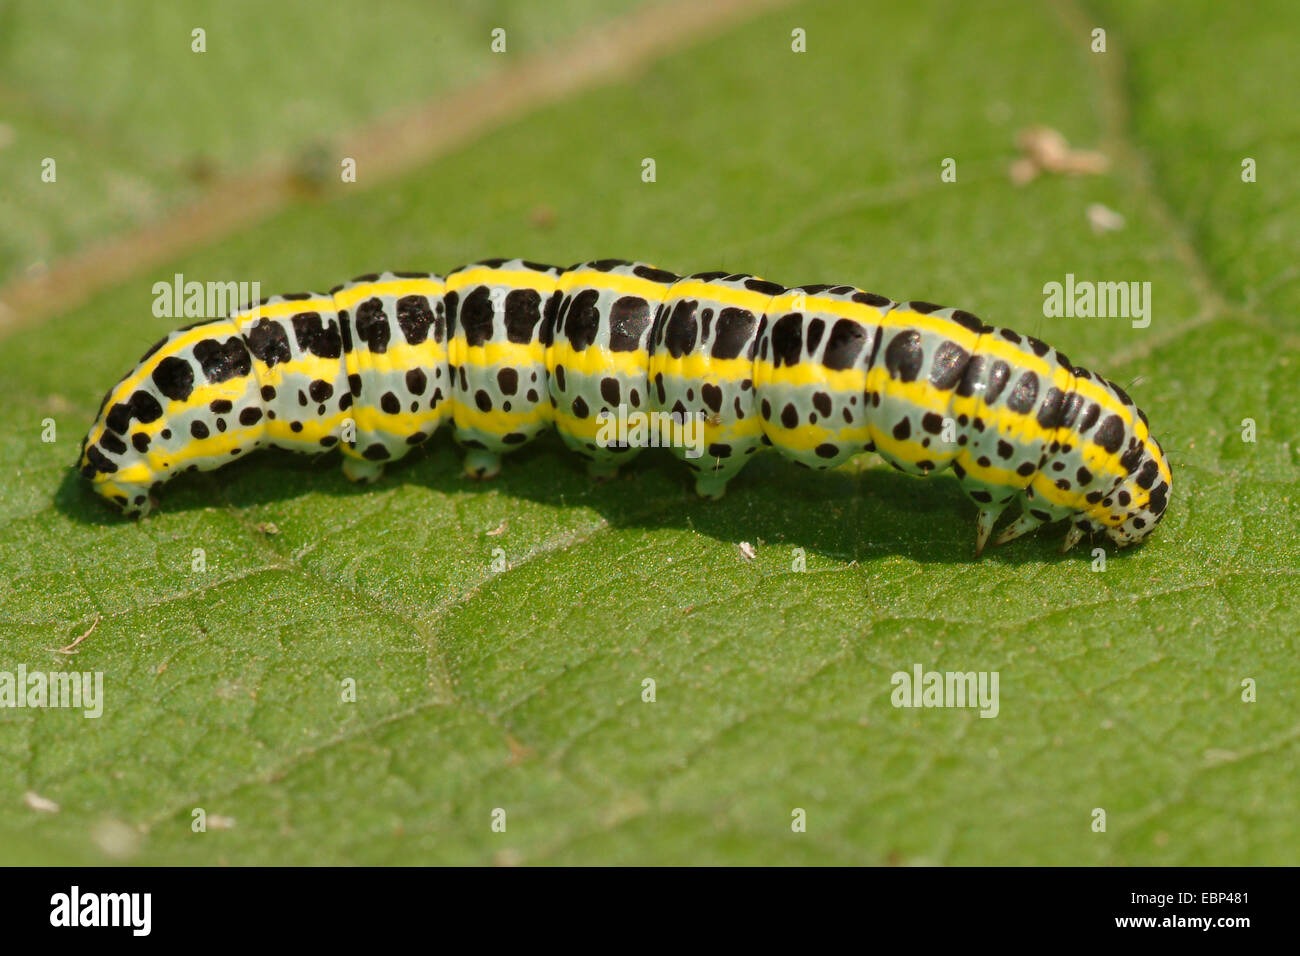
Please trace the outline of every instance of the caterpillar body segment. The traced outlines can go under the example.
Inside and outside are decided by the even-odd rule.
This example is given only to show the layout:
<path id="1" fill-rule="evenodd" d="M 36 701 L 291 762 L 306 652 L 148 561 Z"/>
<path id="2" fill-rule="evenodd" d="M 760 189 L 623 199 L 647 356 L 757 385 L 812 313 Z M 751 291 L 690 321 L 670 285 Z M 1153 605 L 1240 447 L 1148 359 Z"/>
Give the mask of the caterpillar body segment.
<path id="1" fill-rule="evenodd" d="M 582 263 L 564 271 L 555 294 L 555 319 L 548 331 L 546 361 L 548 388 L 557 432 L 568 447 L 587 459 L 589 473 L 598 478 L 610 477 L 641 449 L 627 443 L 599 441 L 600 421 L 607 414 L 617 415 L 621 404 L 633 412 L 648 412 L 654 407 L 649 383 L 653 324 L 676 276 L 639 263 L 604 260 Z"/>
<path id="2" fill-rule="evenodd" d="M 655 324 L 649 372 L 653 390 L 652 403 L 657 411 L 702 417 L 704 456 L 698 462 L 687 459 L 685 446 L 675 443 L 671 448 L 696 474 L 696 491 L 705 498 L 721 498 L 727 483 L 765 442 L 765 429 L 755 406 L 754 361 L 765 328 L 766 310 L 780 286 L 745 274 L 729 275 L 719 272 L 695 274 L 672 283 Z"/>
<path id="3" fill-rule="evenodd" d="M 447 365 L 451 373 L 451 412 L 455 438 L 466 450 L 466 473 L 476 478 L 490 478 L 500 470 L 500 455 L 533 439 L 552 424 L 553 418 L 547 387 L 547 350 L 550 328 L 559 301 L 556 290 L 561 269 L 520 260 L 472 264 L 452 271 L 447 277 L 444 304 L 450 318 Z"/>
<path id="4" fill-rule="evenodd" d="M 701 422 L 703 457 L 693 457 L 684 441 L 669 446 L 694 471 L 699 494 L 717 498 L 752 455 L 767 445 L 810 469 L 825 470 L 872 449 L 901 471 L 922 476 L 950 468 L 978 509 L 976 554 L 983 550 L 1006 506 L 1019 500 L 1022 512 L 995 540 L 1007 542 L 1045 523 L 1068 519 L 1066 550 L 1088 533 L 1102 530 L 1120 546 L 1144 539 L 1164 515 L 1172 482 L 1168 460 L 1129 395 L 1033 337 L 993 327 L 967 312 L 918 301 L 898 302 L 848 286 L 812 285 L 786 288 L 750 275 L 717 272 L 680 276 L 643 263 L 599 259 L 563 269 L 514 258 L 469 264 L 445 275 L 388 272 L 361 276 L 328 292 L 276 296 L 222 319 L 179 330 L 162 339 L 106 397 L 83 446 L 79 467 L 98 493 L 130 515 L 147 513 L 161 484 L 185 470 L 209 470 L 266 445 L 316 453 L 339 447 L 348 478 L 369 481 L 447 423 L 466 452 L 465 473 L 483 479 L 498 473 L 501 456 L 553 427 L 596 477 L 608 477 L 639 452 L 639 443 L 605 438 L 604 424 L 623 413 L 664 413 Z"/>
<path id="5" fill-rule="evenodd" d="M 444 280 L 436 275 L 388 272 L 363 276 L 332 289 L 327 299 L 332 307 L 326 326 L 329 345 L 321 359 L 328 359 L 336 335 L 342 347 L 342 359 L 334 359 L 333 377 L 325 364 L 311 368 L 307 384 L 297 377 L 287 395 L 272 396 L 284 405 L 276 419 L 300 419 L 303 413 L 319 416 L 319 432 L 308 437 L 318 443 L 313 450 L 341 447 L 346 475 L 353 480 L 377 480 L 386 461 L 398 459 L 433 434 L 453 414 Z"/>

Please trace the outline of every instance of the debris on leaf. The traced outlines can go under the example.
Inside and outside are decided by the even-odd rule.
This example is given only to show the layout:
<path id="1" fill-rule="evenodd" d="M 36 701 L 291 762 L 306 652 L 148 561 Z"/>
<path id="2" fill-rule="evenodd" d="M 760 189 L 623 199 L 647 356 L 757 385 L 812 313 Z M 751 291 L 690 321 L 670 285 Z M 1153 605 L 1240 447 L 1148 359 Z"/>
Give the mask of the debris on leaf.
<path id="1" fill-rule="evenodd" d="M 71 643 L 63 647 L 58 649 L 58 653 L 66 655 L 72 655 L 78 653 L 75 648 L 91 634 L 97 627 L 101 619 L 101 614 L 97 614 L 89 628 L 79 636 Z"/>
<path id="2" fill-rule="evenodd" d="M 101 822 L 92 827 L 90 835 L 94 845 L 106 855 L 115 859 L 128 859 L 138 852 L 140 841 L 140 834 L 129 825 L 119 820 L 109 819 Z"/>
<path id="3" fill-rule="evenodd" d="M 1017 185 L 1024 185 L 1043 172 L 1073 175 L 1097 175 L 1109 170 L 1109 158 L 1097 151 L 1072 149 L 1062 133 L 1049 127 L 1039 126 L 1024 129 L 1018 133 L 1016 143 L 1023 155 L 1013 162 L 1009 170 L 1010 179 Z"/>
<path id="4" fill-rule="evenodd" d="M 24 793 L 23 799 L 26 806 L 35 811 L 49 813 L 58 813 L 61 809 L 59 804 L 47 798 L 41 796 L 32 791 L 28 791 Z"/>
<path id="5" fill-rule="evenodd" d="M 1094 203 L 1087 206 L 1086 215 L 1088 220 L 1095 233 L 1101 234 L 1122 229 L 1126 223 L 1125 216 L 1099 203 Z"/>
<path id="6" fill-rule="evenodd" d="M 535 228 L 543 230 L 550 229 L 555 225 L 556 217 L 555 211 L 551 207 L 544 205 L 539 205 L 532 210 L 529 215 L 530 224 Z"/>

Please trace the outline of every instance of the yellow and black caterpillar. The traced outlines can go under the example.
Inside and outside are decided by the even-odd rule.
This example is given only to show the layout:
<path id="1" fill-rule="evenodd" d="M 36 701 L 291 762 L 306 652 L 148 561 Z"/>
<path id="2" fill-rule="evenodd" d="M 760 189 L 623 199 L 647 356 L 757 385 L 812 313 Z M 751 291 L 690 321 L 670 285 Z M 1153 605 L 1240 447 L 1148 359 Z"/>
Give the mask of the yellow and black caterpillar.
<path id="1" fill-rule="evenodd" d="M 100 494 L 129 514 L 145 514 L 161 484 L 184 470 L 210 470 L 265 445 L 314 452 L 339 446 L 348 478 L 368 481 L 450 420 L 470 475 L 488 478 L 500 469 L 500 456 L 553 426 L 596 476 L 609 476 L 638 450 L 633 442 L 601 440 L 610 417 L 656 413 L 702 422 L 704 454 L 694 460 L 681 445 L 670 446 L 694 470 L 699 494 L 717 498 L 750 456 L 765 445 L 814 470 L 832 468 L 865 449 L 907 473 L 926 475 L 950 467 L 978 509 L 977 554 L 1011 499 L 1020 498 L 1023 511 L 996 540 L 1006 542 L 1046 522 L 1069 519 L 1065 550 L 1089 532 L 1103 531 L 1120 546 L 1142 540 L 1163 517 L 1172 484 L 1169 464 L 1144 415 L 1121 388 L 1069 362 L 1067 356 L 1032 337 L 987 325 L 970 313 L 919 301 L 897 302 L 847 286 L 784 287 L 748 275 L 711 272 L 683 277 L 648 265 L 610 259 L 559 268 L 517 259 L 481 261 L 447 274 L 387 273 L 361 276 L 329 292 L 275 296 L 226 318 L 177 330 L 155 345 L 107 395 L 81 450 L 80 469 Z"/>

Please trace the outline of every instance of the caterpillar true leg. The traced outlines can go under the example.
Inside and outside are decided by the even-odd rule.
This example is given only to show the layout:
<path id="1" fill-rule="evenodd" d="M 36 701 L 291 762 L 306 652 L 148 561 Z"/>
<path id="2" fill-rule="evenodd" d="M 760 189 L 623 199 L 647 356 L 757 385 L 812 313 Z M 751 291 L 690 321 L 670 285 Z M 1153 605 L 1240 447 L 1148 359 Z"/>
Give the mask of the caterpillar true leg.
<path id="1" fill-rule="evenodd" d="M 1069 529 L 1061 547 L 1061 553 L 1066 553 L 1074 547 L 1083 536 L 1085 532 L 1083 528 L 1073 524 Z"/>
<path id="2" fill-rule="evenodd" d="M 1007 543 L 1035 529 L 1044 523 L 1044 519 L 1029 512 L 1025 512 L 1018 516 L 1014 522 L 1002 531 L 994 543 L 998 545 Z"/>
<path id="3" fill-rule="evenodd" d="M 368 482 L 447 422 L 466 452 L 465 473 L 482 479 L 497 474 L 503 456 L 552 426 L 597 479 L 612 477 L 655 434 L 693 471 L 698 494 L 716 499 L 753 454 L 766 445 L 812 471 L 833 468 L 863 450 L 874 450 L 893 467 L 920 477 L 950 468 L 978 510 L 976 555 L 982 552 L 1000 515 L 1014 499 L 1023 511 L 995 540 L 1002 544 L 1054 520 L 1069 519 L 1063 551 L 1097 530 L 1121 546 L 1145 539 L 1166 511 L 1172 479 L 1166 455 L 1128 394 L 1036 339 L 987 325 L 970 313 L 916 301 L 900 303 L 847 286 L 784 287 L 745 274 L 703 273 L 683 277 L 640 263 L 601 259 L 562 269 L 518 259 L 497 259 L 465 266 L 446 275 L 390 272 L 359 277 L 329 292 L 277 296 L 225 318 L 176 331 L 157 344 L 106 396 L 83 446 L 79 467 L 98 493 L 131 515 L 148 511 L 161 484 L 184 470 L 207 470 L 266 445 L 316 453 L 339 446 L 348 479 Z M 649 434 L 635 430 L 649 416 Z"/>

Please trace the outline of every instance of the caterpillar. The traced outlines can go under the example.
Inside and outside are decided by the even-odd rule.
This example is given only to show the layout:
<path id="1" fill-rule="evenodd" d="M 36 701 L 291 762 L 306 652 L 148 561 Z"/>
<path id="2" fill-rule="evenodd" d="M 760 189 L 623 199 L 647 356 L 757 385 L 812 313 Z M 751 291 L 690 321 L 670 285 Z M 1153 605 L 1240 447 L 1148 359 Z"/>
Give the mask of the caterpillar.
<path id="1" fill-rule="evenodd" d="M 606 259 L 560 268 L 520 259 L 491 259 L 446 274 L 395 272 L 363 275 L 328 292 L 279 295 L 171 333 L 147 351 L 137 366 L 106 394 L 82 447 L 79 469 L 99 494 L 130 516 L 148 513 L 162 484 L 183 471 L 213 469 L 266 445 L 316 453 L 338 447 L 347 478 L 367 482 L 449 422 L 471 478 L 490 478 L 501 469 L 501 456 L 553 427 L 597 479 L 610 477 L 639 450 L 630 442 L 598 441 L 601 426 L 623 410 L 702 416 L 706 454 L 693 461 L 681 446 L 671 448 L 695 473 L 695 490 L 705 498 L 718 498 L 752 455 L 768 445 L 809 470 L 830 470 L 861 451 L 874 451 L 900 471 L 923 477 L 950 468 L 977 509 L 976 556 L 983 551 L 999 517 L 1014 499 L 1021 511 L 994 541 L 1004 544 L 1050 521 L 1069 520 L 1063 551 L 1099 531 L 1120 547 L 1143 540 L 1165 514 L 1172 482 L 1169 463 L 1144 414 L 1125 391 L 1034 337 L 990 326 L 969 312 L 920 301 L 899 302 L 849 286 L 811 285 L 789 288 L 748 275 L 712 271 L 681 276 L 643 263 Z"/>

